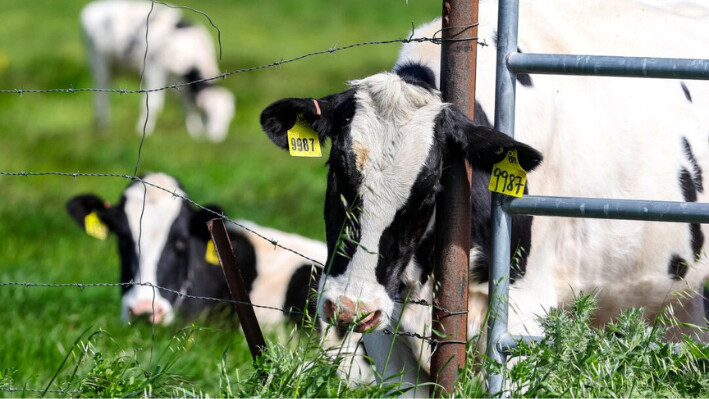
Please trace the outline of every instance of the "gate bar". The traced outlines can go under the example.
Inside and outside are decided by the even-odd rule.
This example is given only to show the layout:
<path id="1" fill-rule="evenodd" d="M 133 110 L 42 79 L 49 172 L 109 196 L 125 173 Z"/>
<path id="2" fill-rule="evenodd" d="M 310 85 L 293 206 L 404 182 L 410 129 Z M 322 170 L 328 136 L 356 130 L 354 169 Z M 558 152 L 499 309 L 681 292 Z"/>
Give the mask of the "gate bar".
<path id="1" fill-rule="evenodd" d="M 514 214 L 521 214 L 543 216 L 553 216 L 633 220 L 693 223 L 702 223 L 709 224 L 709 203 L 664 201 L 630 200 L 593 198 L 571 197 L 541 196 L 529 195 L 521 198 L 512 199 L 511 197 L 505 199 L 502 206 L 505 211 Z"/>
<path id="2" fill-rule="evenodd" d="M 508 309 L 510 262 L 511 218 L 502 208 L 503 194 L 492 193 L 491 203 L 492 207 L 492 262 L 489 272 L 489 282 L 488 286 L 489 306 L 487 355 L 492 361 L 506 364 L 506 354 L 500 350 L 498 345 L 508 333 Z M 519 5 L 517 0 L 500 0 L 498 12 L 498 32 L 494 126 L 496 130 L 514 137 L 516 74 L 508 70 L 505 62 L 509 55 L 517 51 Z M 488 391 L 491 397 L 503 393 L 504 385 L 503 375 L 491 372 L 488 376 Z"/>
<path id="3" fill-rule="evenodd" d="M 609 56 L 573 55 L 530 53 L 518 53 L 514 52 L 507 57 L 507 66 L 512 73 L 524 73 L 570 75 L 584 75 L 630 77 L 666 78 L 675 79 L 709 79 L 709 60 L 705 59 L 660 58 Z"/>

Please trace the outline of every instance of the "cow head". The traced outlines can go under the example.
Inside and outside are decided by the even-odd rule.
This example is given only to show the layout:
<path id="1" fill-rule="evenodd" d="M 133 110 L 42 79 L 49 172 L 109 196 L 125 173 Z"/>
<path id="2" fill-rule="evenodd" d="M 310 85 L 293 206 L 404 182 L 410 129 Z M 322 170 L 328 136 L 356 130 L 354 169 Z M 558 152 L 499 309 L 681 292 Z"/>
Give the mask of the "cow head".
<path id="1" fill-rule="evenodd" d="M 205 211 L 197 212 L 185 201 L 174 195 L 185 196 L 176 179 L 161 173 L 146 174 L 141 180 L 149 184 L 137 182 L 131 184 L 124 191 L 117 205 L 111 206 L 93 193 L 76 196 L 67 202 L 67 209 L 72 218 L 91 235 L 104 239 L 109 232 L 117 236 L 122 267 L 121 272 L 121 283 L 148 283 L 183 293 L 191 282 L 188 275 L 190 262 L 194 263 L 195 252 L 204 257 L 208 234 L 205 222 L 214 217 Z M 122 295 L 122 319 L 128 320 L 134 317 L 145 316 L 152 322 L 167 324 L 173 320 L 177 303 L 183 299 L 175 293 L 145 285 L 124 285 Z M 152 185 L 165 188 L 168 192 L 158 189 Z M 213 269 L 221 276 L 219 268 Z M 202 249 L 195 250 L 196 245 Z"/>
<path id="2" fill-rule="evenodd" d="M 490 128 L 478 126 L 450 104 L 444 103 L 434 85 L 432 72 L 428 68 L 413 64 L 404 66 L 396 73 L 382 73 L 350 82 L 350 90 L 321 98 L 291 98 L 278 101 L 267 107 L 261 115 L 261 126 L 274 143 L 283 148 L 288 148 L 287 132 L 299 118 L 319 134 L 320 141 L 330 140 L 331 146 L 325 208 L 326 235 L 330 262 L 321 283 L 320 314 L 343 326 L 354 322 L 356 331 L 385 328 L 392 320 L 395 299 L 405 294 L 431 265 L 420 265 L 415 254 L 424 234 L 430 227 L 437 197 L 442 188 L 440 181 L 443 167 L 448 157 L 465 156 L 475 169 L 489 173 L 493 164 L 501 160 L 509 149 L 517 149 L 520 165 L 529 171 L 541 162 L 541 155 L 534 149 Z"/>

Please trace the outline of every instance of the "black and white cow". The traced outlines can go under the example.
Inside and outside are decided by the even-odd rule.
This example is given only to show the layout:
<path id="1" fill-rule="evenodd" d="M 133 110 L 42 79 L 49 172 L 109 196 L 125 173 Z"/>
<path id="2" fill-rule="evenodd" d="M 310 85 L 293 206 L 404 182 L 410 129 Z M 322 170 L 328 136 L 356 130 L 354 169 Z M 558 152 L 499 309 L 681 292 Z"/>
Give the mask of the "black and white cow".
<path id="1" fill-rule="evenodd" d="M 497 5 L 481 1 L 479 37 L 489 46 L 478 46 L 477 103 L 474 123 L 441 98 L 439 91 L 440 49 L 433 43 L 406 43 L 393 70 L 350 82 L 350 89 L 324 98 L 287 98 L 269 105 L 260 116 L 263 129 L 276 145 L 287 149 L 286 132 L 299 117 L 316 131 L 321 141 L 332 142 L 325 207 L 328 248 L 334 264 L 321 281 L 320 314 L 342 324 L 355 323 L 358 331 L 375 330 L 363 340 L 380 371 L 389 376 L 407 368 L 401 379 L 406 383 L 421 381 L 418 370 L 428 371 L 428 349 L 418 340 L 396 341 L 397 351 L 386 357 L 392 338 L 378 331 L 397 324 L 406 331 L 424 333 L 429 331 L 431 312 L 423 306 L 409 306 L 402 312 L 396 299 L 408 296 L 430 300 L 433 238 L 433 209 L 440 189 L 440 171 L 450 157 L 465 154 L 473 169 L 468 336 L 479 334 L 487 313 L 491 218 L 488 185 L 490 168 L 509 148 L 516 148 L 523 167 L 529 172 L 541 162 L 541 155 L 533 147 L 545 154 L 545 161 L 530 174 L 529 194 L 680 201 L 705 201 L 703 172 L 709 168 L 709 83 L 692 81 L 518 75 L 516 137 L 532 147 L 514 141 L 489 128 L 494 109 Z M 670 303 L 678 319 L 704 326 L 700 288 L 709 275 L 709 265 L 704 249 L 705 227 L 693 224 L 540 217 L 513 217 L 512 251 L 520 250 L 519 266 L 511 275 L 509 331 L 513 334 L 541 334 L 536 316 L 557 305 L 569 303 L 579 292 L 597 293 L 600 307 L 595 319 L 601 325 L 628 307 L 643 307 L 651 320 Z M 665 56 L 707 58 L 709 9 L 696 4 L 690 17 L 629 1 L 544 1 L 521 1 L 519 47 L 527 52 Z M 341 249 L 334 246 L 348 213 L 356 217 L 349 230 L 355 232 Z M 440 19 L 418 29 L 414 36 L 432 37 L 440 28 Z M 662 35 L 648 35 L 662 26 Z"/>
<path id="2" fill-rule="evenodd" d="M 230 295 L 220 267 L 205 257 L 210 236 L 205 223 L 216 216 L 207 210 L 197 210 L 190 204 L 171 193 L 186 196 L 176 179 L 163 173 L 151 173 L 140 179 L 149 184 L 134 182 L 125 189 L 117 205 L 111 206 L 101 198 L 93 194 L 78 195 L 67 202 L 67 210 L 80 227 L 87 228 L 87 216 L 94 215 L 117 237 L 122 268 L 121 282 L 149 283 L 188 295 L 227 299 Z M 320 270 L 306 263 L 304 259 L 290 252 L 275 248 L 271 243 L 239 227 L 230 224 L 228 230 L 252 303 L 271 307 L 305 309 L 311 282 L 319 277 Z M 192 318 L 215 304 L 210 301 L 186 298 L 169 291 L 156 289 L 143 285 L 123 287 L 122 304 L 122 319 L 127 320 L 144 314 L 154 323 L 171 323 L 177 313 Z M 326 244 L 304 237 L 259 226 L 247 221 L 239 221 L 243 226 L 276 240 L 301 253 L 308 254 L 317 260 L 325 260 Z M 260 323 L 272 325 L 283 321 L 283 313 L 263 308 L 254 308 Z M 153 186 L 163 187 L 167 192 Z"/>
<path id="3" fill-rule="evenodd" d="M 215 302 L 209 300 L 188 298 L 173 292 L 195 296 L 222 299 L 230 299 L 228 287 L 216 259 L 209 259 L 208 248 L 210 237 L 206 223 L 215 218 L 215 213 L 202 209 L 197 211 L 189 202 L 177 197 L 185 197 L 185 193 L 176 179 L 163 173 L 151 173 L 140 179 L 147 184 L 135 181 L 125 189 L 117 205 L 113 206 L 94 194 L 78 195 L 67 202 L 67 209 L 72 218 L 89 233 L 100 238 L 106 237 L 91 231 L 91 224 L 100 221 L 108 232 L 116 233 L 122 266 L 121 282 L 150 283 L 170 290 L 155 289 L 149 285 L 128 285 L 123 287 L 122 304 L 122 318 L 126 320 L 146 315 L 150 322 L 166 324 L 171 323 L 177 314 L 189 318 L 210 310 Z M 228 234 L 252 303 L 258 305 L 254 310 L 261 326 L 271 328 L 286 321 L 300 325 L 303 321 L 300 313 L 306 309 L 314 316 L 315 306 L 312 294 L 318 283 L 323 268 L 307 263 L 301 256 L 274 246 L 271 242 L 257 236 L 255 232 L 322 263 L 326 259 L 327 249 L 324 243 L 294 234 L 260 226 L 249 221 L 239 220 L 238 225 L 228 224 Z M 330 354 L 346 356 L 340 365 L 340 374 L 352 383 L 373 381 L 372 372 L 356 333 L 343 335 L 320 322 L 316 326 L 322 334 L 322 345 Z M 290 316 L 270 308 L 288 309 L 295 312 Z M 219 207 L 211 206 L 210 210 L 221 213 Z"/>
<path id="4" fill-rule="evenodd" d="M 140 73 L 144 68 L 143 89 L 160 88 L 176 82 L 189 82 L 219 76 L 221 72 L 217 64 L 212 37 L 203 26 L 190 24 L 183 19 L 180 10 L 148 1 L 103 0 L 90 3 L 82 9 L 80 20 L 84 35 L 94 83 L 99 88 L 108 88 L 111 80 L 111 70 L 120 68 Z M 232 93 L 225 88 L 207 82 L 194 84 L 180 89 L 186 120 L 186 126 L 191 136 L 199 138 L 205 134 L 208 139 L 214 141 L 224 140 L 235 111 L 235 99 Z M 137 132 L 149 134 L 153 132 L 157 118 L 164 104 L 164 91 L 149 92 L 147 111 L 145 97 L 141 103 L 141 115 L 137 124 Z M 97 122 L 100 128 L 106 128 L 109 121 L 109 102 L 108 93 L 98 91 L 95 95 L 95 109 Z M 148 28 L 148 50 L 146 58 L 146 24 L 152 6 Z"/>

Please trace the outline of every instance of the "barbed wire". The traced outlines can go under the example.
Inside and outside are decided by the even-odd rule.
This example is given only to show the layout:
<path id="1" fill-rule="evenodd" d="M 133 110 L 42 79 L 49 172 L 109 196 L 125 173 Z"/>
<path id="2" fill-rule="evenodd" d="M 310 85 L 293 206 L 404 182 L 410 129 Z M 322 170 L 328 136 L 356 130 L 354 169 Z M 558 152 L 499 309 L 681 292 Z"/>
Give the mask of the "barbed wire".
<path id="1" fill-rule="evenodd" d="M 46 283 L 24 282 L 0 282 L 0 287 L 27 287 L 60 288 L 73 287 L 82 289 L 87 288 L 124 287 L 142 286 L 174 294 L 183 298 L 216 302 L 250 306 L 256 308 L 278 311 L 286 315 L 306 315 L 306 312 L 253 303 L 231 299 L 220 298 L 192 295 L 176 290 L 147 282 L 142 283 L 131 281 L 123 283 L 82 283 L 78 282 L 66 283 Z M 438 344 L 455 343 L 465 343 L 465 341 L 446 340 L 442 340 L 432 337 L 427 337 L 416 333 L 399 331 L 395 332 L 384 328 L 383 333 L 387 335 L 393 335 L 417 338 L 434 345 Z M 416 304 L 415 302 L 407 302 L 409 303 Z"/>
<path id="2" fill-rule="evenodd" d="M 322 263 L 306 255 L 282 245 L 275 239 L 269 238 L 233 219 L 228 218 L 223 214 L 206 207 L 187 197 L 176 192 L 144 180 L 139 177 L 130 175 L 114 173 L 94 173 L 49 171 L 51 172 L 30 172 L 24 171 L 16 172 L 0 171 L 0 176 L 32 177 L 41 176 L 54 176 L 71 177 L 75 179 L 82 177 L 101 177 L 120 178 L 135 182 L 139 182 L 170 194 L 175 198 L 179 198 L 188 202 L 198 208 L 214 215 L 216 219 L 220 219 L 231 223 L 249 232 L 279 248 L 290 252 L 301 257 L 306 260 L 321 267 L 325 267 Z"/>
<path id="3" fill-rule="evenodd" d="M 216 76 L 199 79 L 187 82 L 177 83 L 157 88 L 144 89 L 140 88 L 136 90 L 104 88 L 72 88 L 30 89 L 1 89 L 0 94 L 17 94 L 21 96 L 25 94 L 50 93 L 68 93 L 72 94 L 86 92 L 100 92 L 126 94 L 141 94 L 169 90 L 177 90 L 184 87 L 196 84 L 216 81 L 237 74 L 275 67 L 305 59 L 314 56 L 333 53 L 364 46 L 389 44 L 398 43 L 403 44 L 415 42 L 430 42 L 436 44 L 440 44 L 444 42 L 477 41 L 478 37 L 447 39 L 439 38 L 435 37 L 425 37 L 402 39 L 396 39 L 377 41 L 370 41 L 351 44 L 308 53 L 289 59 L 283 59 L 262 65 L 228 71 Z M 480 46 L 487 46 L 484 40 L 478 43 Z"/>

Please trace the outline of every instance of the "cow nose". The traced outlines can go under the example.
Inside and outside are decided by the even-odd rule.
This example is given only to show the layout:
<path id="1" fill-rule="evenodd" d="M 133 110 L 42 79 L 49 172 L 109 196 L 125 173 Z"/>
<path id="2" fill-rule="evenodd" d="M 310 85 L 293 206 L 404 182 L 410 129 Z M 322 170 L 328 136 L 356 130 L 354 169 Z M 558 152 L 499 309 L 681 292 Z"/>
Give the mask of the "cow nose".
<path id="1" fill-rule="evenodd" d="M 337 328 L 342 331 L 347 330 L 350 326 L 354 324 L 354 332 L 363 332 L 375 328 L 380 324 L 381 314 L 381 310 L 373 310 L 369 309 L 362 303 L 357 304 L 347 297 L 339 297 L 336 303 L 328 299 L 323 302 L 323 315 L 328 320 L 332 320 Z"/>
<path id="2" fill-rule="evenodd" d="M 165 311 L 162 306 L 157 303 L 153 303 L 153 301 L 140 301 L 134 305 L 129 308 L 129 316 L 132 318 L 148 317 L 147 318 L 150 322 L 154 324 L 159 324 L 163 319 L 165 315 Z"/>

